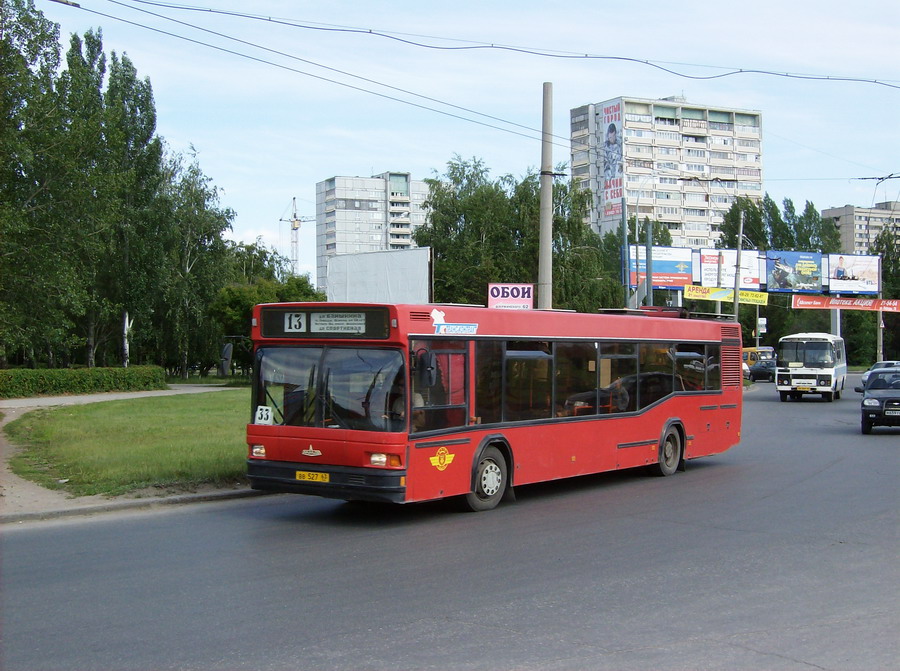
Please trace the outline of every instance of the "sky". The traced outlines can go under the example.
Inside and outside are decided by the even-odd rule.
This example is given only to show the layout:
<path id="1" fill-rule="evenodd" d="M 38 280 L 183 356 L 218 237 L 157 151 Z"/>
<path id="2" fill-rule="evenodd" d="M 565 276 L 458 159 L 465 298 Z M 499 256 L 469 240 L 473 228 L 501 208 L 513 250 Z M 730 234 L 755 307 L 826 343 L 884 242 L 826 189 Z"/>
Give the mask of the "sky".
<path id="1" fill-rule="evenodd" d="M 333 0 L 329 2 L 197 0 L 190 4 L 128 0 L 77 0 L 79 7 L 35 0 L 36 7 L 58 25 L 64 52 L 72 34 L 101 29 L 105 53 L 126 54 L 154 89 L 158 132 L 172 153 L 192 154 L 220 193 L 220 205 L 236 212 L 230 239 L 253 244 L 257 239 L 290 259 L 292 203 L 296 199 L 297 217 L 314 219 L 316 183 L 337 175 L 369 176 L 389 171 L 410 172 L 415 180 L 440 176 L 454 157 L 481 160 L 494 178 L 509 174 L 519 178 L 540 168 L 543 84 L 553 84 L 553 164 L 569 163 L 569 110 L 620 96 L 656 99 L 675 95 L 695 104 L 752 109 L 761 112 L 764 189 L 778 204 L 789 197 L 800 211 L 808 200 L 820 210 L 850 204 L 863 207 L 900 198 L 900 179 L 879 179 L 900 173 L 900 4 L 897 0 L 756 0 L 751 3 L 710 3 L 697 1 L 590 2 L 457 0 L 451 3 L 399 0 L 388 3 Z M 315 223 L 300 224 L 298 270 L 315 278 Z"/>

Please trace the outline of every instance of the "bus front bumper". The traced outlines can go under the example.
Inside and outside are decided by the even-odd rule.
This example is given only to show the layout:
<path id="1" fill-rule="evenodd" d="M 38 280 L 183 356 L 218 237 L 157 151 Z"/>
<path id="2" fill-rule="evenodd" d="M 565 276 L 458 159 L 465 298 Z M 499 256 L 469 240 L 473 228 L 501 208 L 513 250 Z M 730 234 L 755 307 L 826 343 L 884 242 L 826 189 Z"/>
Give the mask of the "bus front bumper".
<path id="1" fill-rule="evenodd" d="M 306 463 L 276 462 L 257 459 L 247 459 L 247 473 L 251 488 L 255 490 L 313 495 L 329 498 L 348 500 L 376 501 L 402 503 L 406 498 L 405 470 L 386 470 L 367 468 L 313 465 Z"/>

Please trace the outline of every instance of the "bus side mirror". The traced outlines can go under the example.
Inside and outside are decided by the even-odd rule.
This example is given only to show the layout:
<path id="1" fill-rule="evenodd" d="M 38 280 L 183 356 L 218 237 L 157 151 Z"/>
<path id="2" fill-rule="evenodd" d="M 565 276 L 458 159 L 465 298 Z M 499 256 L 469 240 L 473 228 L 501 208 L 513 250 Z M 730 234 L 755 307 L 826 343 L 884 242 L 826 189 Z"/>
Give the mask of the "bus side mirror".
<path id="1" fill-rule="evenodd" d="M 425 350 L 417 354 L 416 361 L 416 379 L 417 385 L 421 388 L 429 388 L 434 387 L 437 381 L 437 371 L 436 356 L 433 351 Z"/>

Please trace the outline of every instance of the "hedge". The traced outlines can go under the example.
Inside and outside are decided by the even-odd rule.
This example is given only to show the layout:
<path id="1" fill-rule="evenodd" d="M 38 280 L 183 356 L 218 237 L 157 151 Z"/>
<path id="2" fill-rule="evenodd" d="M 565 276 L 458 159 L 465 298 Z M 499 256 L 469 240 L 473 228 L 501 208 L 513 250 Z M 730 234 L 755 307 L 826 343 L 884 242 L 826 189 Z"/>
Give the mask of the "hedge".
<path id="1" fill-rule="evenodd" d="M 18 369 L 0 370 L 0 398 L 14 398 L 121 391 L 132 391 L 166 389 L 165 372 L 161 366 L 132 366 L 127 368 L 30 369 Z"/>

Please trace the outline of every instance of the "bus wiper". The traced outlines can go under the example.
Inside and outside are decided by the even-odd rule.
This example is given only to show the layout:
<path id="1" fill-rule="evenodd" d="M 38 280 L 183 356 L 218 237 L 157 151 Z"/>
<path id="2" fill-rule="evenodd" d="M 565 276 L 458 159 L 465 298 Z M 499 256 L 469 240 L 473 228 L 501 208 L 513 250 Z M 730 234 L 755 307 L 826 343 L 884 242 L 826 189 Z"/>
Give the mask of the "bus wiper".
<path id="1" fill-rule="evenodd" d="M 279 423 L 284 424 L 284 415 L 282 407 L 278 403 L 276 399 L 274 398 L 270 392 L 269 387 L 264 387 L 265 394 L 271 405 L 280 417 Z M 273 411 L 273 419 L 275 414 Z"/>

